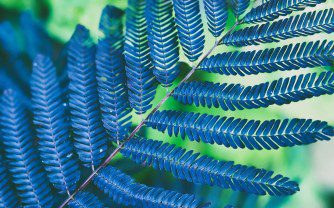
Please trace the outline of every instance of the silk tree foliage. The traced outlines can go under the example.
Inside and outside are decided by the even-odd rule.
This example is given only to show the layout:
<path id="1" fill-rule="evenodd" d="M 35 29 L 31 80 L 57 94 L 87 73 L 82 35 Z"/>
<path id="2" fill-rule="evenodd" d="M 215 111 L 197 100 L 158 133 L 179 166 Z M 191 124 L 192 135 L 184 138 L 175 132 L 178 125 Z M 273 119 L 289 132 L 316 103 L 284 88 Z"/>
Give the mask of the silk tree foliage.
<path id="1" fill-rule="evenodd" d="M 218 83 L 196 80 L 183 80 L 180 84 L 173 82 L 180 74 L 180 54 L 184 54 L 188 64 L 199 70 L 231 76 L 242 76 L 333 65 L 334 45 L 331 40 L 295 42 L 291 44 L 281 44 L 280 41 L 296 37 L 306 37 L 318 33 L 332 33 L 334 29 L 333 20 L 333 9 L 306 12 L 302 10 L 321 4 L 326 4 L 324 0 L 266 0 L 252 8 L 252 1 L 242 0 L 225 1 L 215 0 L 128 0 L 128 10 L 124 11 L 111 5 L 106 6 L 102 13 L 99 26 L 102 35 L 95 44 L 88 29 L 81 25 L 77 26 L 67 46 L 67 67 L 59 74 L 67 74 L 68 86 L 62 86 L 45 44 L 45 34 L 38 36 L 42 29 L 36 25 L 34 33 L 25 30 L 26 41 L 33 47 L 26 53 L 32 56 L 42 52 L 34 59 L 32 75 L 24 78 L 20 71 L 0 70 L 2 96 L 0 107 L 1 146 L 5 150 L 0 152 L 0 207 L 15 207 L 19 206 L 40 207 L 68 206 L 73 207 L 106 207 L 106 200 L 91 190 L 76 189 L 84 181 L 84 186 L 91 182 L 116 204 L 133 207 L 209 207 L 211 202 L 204 202 L 192 193 L 181 193 L 140 183 L 118 168 L 107 165 L 117 152 L 139 164 L 161 171 L 170 172 L 175 178 L 193 183 L 218 187 L 255 195 L 288 196 L 300 191 L 298 184 L 290 178 L 265 169 L 236 164 L 232 161 L 221 161 L 191 150 L 172 145 L 167 142 L 147 138 L 136 131 L 143 126 L 173 135 L 192 141 L 223 145 L 229 148 L 247 148 L 251 150 L 273 150 L 284 147 L 292 147 L 330 140 L 334 137 L 334 128 L 325 121 L 297 118 L 260 120 L 221 116 L 192 112 L 153 109 L 157 86 L 166 87 L 177 85 L 162 102 L 171 97 L 182 104 L 220 108 L 225 111 L 232 111 L 267 107 L 273 105 L 284 105 L 324 95 L 331 95 L 334 91 L 334 73 L 330 71 L 302 74 L 247 86 L 231 83 Z M 5 54 L 11 64 L 17 61 L 20 53 L 12 35 L 14 30 L 8 22 L 0 24 L 1 53 Z M 245 51 L 219 51 L 214 55 L 204 50 L 205 46 L 214 46 L 213 51 L 219 50 L 218 44 L 238 46 L 259 45 L 272 42 L 278 43 L 274 47 Z M 147 115 L 135 132 L 131 134 L 132 124 L 132 112 Z M 235 24 L 243 27 L 227 27 L 228 9 L 233 10 Z M 21 87 L 30 84 L 30 93 Z M 21 24 L 32 23 L 22 17 Z M 213 37 L 218 41 L 211 44 L 209 36 Z M 87 173 L 92 175 L 86 181 Z M 204 33 L 206 27 L 210 33 Z M 69 199 L 62 204 L 65 197 Z"/>

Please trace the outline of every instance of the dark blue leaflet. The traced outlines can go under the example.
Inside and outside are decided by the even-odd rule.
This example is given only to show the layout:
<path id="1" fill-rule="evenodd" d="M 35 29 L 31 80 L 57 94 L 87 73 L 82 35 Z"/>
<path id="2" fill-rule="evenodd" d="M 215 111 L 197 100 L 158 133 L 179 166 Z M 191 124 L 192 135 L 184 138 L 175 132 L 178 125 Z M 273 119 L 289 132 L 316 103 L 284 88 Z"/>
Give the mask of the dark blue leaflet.
<path id="1" fill-rule="evenodd" d="M 196 61 L 200 57 L 203 52 L 204 46 L 205 45 L 204 32 L 201 16 L 199 5 L 199 0 L 173 0 L 173 4 L 175 13 L 175 19 L 177 26 L 178 34 L 182 48 L 184 52 L 186 57 L 192 62 Z"/>
<path id="2" fill-rule="evenodd" d="M 97 87 L 95 60 L 95 46 L 90 38 L 89 32 L 83 25 L 78 25 L 69 43 L 68 50 L 68 74 L 70 82 L 69 83 L 69 102 L 71 118 L 71 123 L 74 134 L 74 145 L 80 159 L 86 167 L 91 167 L 92 169 L 99 164 L 106 153 L 107 143 L 106 132 L 102 125 L 99 102 Z"/>
<path id="3" fill-rule="evenodd" d="M 221 117 L 212 115 L 169 110 L 165 110 L 156 112 L 149 117 L 146 125 L 162 132 L 167 131 L 170 136 L 174 134 L 176 136 L 180 135 L 184 140 L 186 136 L 192 141 L 202 141 L 206 143 L 223 145 L 227 147 L 238 148 L 259 149 L 276 149 L 280 147 L 291 147 L 297 145 L 303 145 L 313 143 L 319 141 L 330 140 L 334 135 L 334 128 L 323 121 L 307 119 L 302 119 L 266 120 L 264 121 L 243 119 L 231 117 Z"/>
<path id="4" fill-rule="evenodd" d="M 103 11 L 100 24 L 100 30 L 104 33 L 104 37 L 99 40 L 97 48 L 96 60 L 98 89 L 99 99 L 101 106 L 102 119 L 104 127 L 108 133 L 111 141 L 120 141 L 124 139 L 128 133 L 131 126 L 131 116 L 129 115 L 131 111 L 130 104 L 128 97 L 128 91 L 125 67 L 125 62 L 123 52 L 124 41 L 122 19 L 118 14 L 122 14 L 120 10 L 111 6 L 107 6 Z M 108 28 L 108 30 L 103 30 L 101 28 Z"/>
<path id="5" fill-rule="evenodd" d="M 130 104 L 137 114 L 143 114 L 152 107 L 151 103 L 155 95 L 157 86 L 155 77 L 153 73 L 153 66 L 151 60 L 147 37 L 147 24 L 145 16 L 146 0 L 130 0 L 128 4 L 126 24 L 126 37 L 124 49 L 126 68 L 127 80 L 129 91 L 129 98 Z"/>
<path id="6" fill-rule="evenodd" d="M 37 151 L 33 146 L 34 142 L 32 131 L 27 113 L 25 108 L 20 101 L 18 94 L 11 89 L 9 89 L 4 91 L 1 100 L 0 112 L 1 111 L 0 121 L 2 133 L 2 141 L 5 148 L 5 155 L 8 161 L 8 169 L 11 174 L 13 182 L 23 205 L 26 206 L 42 208 L 51 208 L 53 204 L 53 198 L 51 194 L 51 190 L 45 174 L 42 169 L 43 169 Z"/>
<path id="7" fill-rule="evenodd" d="M 102 11 L 99 24 L 99 29 L 105 36 L 113 35 L 116 37 L 122 36 L 123 31 L 122 30 L 122 17 L 124 14 L 123 10 L 111 5 L 106 5 Z"/>
<path id="8" fill-rule="evenodd" d="M 93 179 L 95 185 L 99 188 L 105 193 L 109 195 L 116 203 L 128 206 L 147 208 L 159 207 L 164 208 L 178 208 L 182 207 L 193 208 L 201 208 L 208 207 L 209 204 L 202 204 L 195 199 L 194 195 L 187 194 L 183 194 L 173 191 L 165 190 L 161 188 L 149 187 L 145 185 L 135 182 L 134 179 L 115 168 L 111 166 L 107 166 L 101 170 L 97 176 Z"/>
<path id="9" fill-rule="evenodd" d="M 56 70 L 49 58 L 38 54 L 34 61 L 31 79 L 32 110 L 34 115 L 33 121 L 36 127 L 39 146 L 38 146 L 44 167 L 51 183 L 62 193 L 69 193 L 75 190 L 76 184 L 80 178 L 80 173 L 78 161 L 73 155 L 74 151 L 73 145 L 70 139 L 69 127 L 70 129 L 69 119 L 66 114 L 64 105 L 63 104 L 62 92 L 56 75 Z"/>
<path id="10" fill-rule="evenodd" d="M 325 41 L 307 42 L 285 45 L 280 47 L 267 49 L 242 52 L 226 52 L 205 58 L 199 67 L 200 70 L 227 75 L 238 75 L 242 76 L 246 75 L 262 73 L 269 73 L 280 70 L 283 71 L 294 70 L 302 68 L 333 65 L 334 53 L 334 46 L 333 41 Z"/>
<path id="11" fill-rule="evenodd" d="M 249 5 L 250 1 L 251 0 L 231 0 L 233 13 L 234 13 L 237 18 L 237 20 L 240 16 L 241 15 L 245 12 Z"/>
<path id="12" fill-rule="evenodd" d="M 309 12 L 283 19 L 273 22 L 247 27 L 229 34 L 223 38 L 222 44 L 229 45 L 239 46 L 254 45 L 258 45 L 264 43 L 279 42 L 279 40 L 283 40 L 295 37 L 306 36 L 311 35 L 322 32 L 330 33 L 334 32 L 334 9 L 327 9 L 324 10 Z"/>
<path id="13" fill-rule="evenodd" d="M 219 37 L 221 35 L 225 28 L 227 22 L 228 14 L 227 4 L 225 0 L 204 0 L 204 5 L 206 17 L 208 21 L 209 30 L 211 34 L 215 37 Z"/>
<path id="14" fill-rule="evenodd" d="M 150 50 L 150 54 L 153 66 L 153 72 L 156 78 L 162 85 L 166 87 L 170 86 L 175 79 L 176 79 L 180 72 L 178 64 L 179 58 L 179 45 L 175 22 L 174 21 L 172 0 L 148 0 L 146 4 L 147 35 L 148 43 Z M 142 37 L 145 41 L 145 36 Z"/>
<path id="15" fill-rule="evenodd" d="M 290 14 L 294 11 L 298 11 L 303 10 L 307 7 L 313 7 L 317 5 L 318 4 L 325 2 L 327 0 L 282 0 L 278 1 L 274 0 L 270 0 L 259 6 L 254 8 L 249 12 L 246 15 L 242 20 L 243 23 L 248 23 L 267 22 L 271 21 L 279 17 L 280 16 L 285 16 Z"/>
<path id="16" fill-rule="evenodd" d="M 1 154 L 0 157 L 0 207 L 3 208 L 15 208 L 19 206 L 19 201 L 16 195 L 14 187 L 10 180 L 11 179 L 6 166 L 4 162 L 4 159 Z M 1 135 L 0 133 L 0 137 L 2 141 Z"/>
<path id="17" fill-rule="evenodd" d="M 295 194 L 294 193 L 299 190 L 298 184 L 281 175 L 274 176 L 272 171 L 267 171 L 263 169 L 259 169 L 242 165 L 236 165 L 232 162 L 218 161 L 206 156 L 200 156 L 200 154 L 171 145 L 157 141 L 141 138 L 134 138 L 127 142 L 121 152 L 124 156 L 129 158 L 139 164 L 152 167 L 159 170 L 164 170 L 172 173 L 174 177 L 196 183 L 218 186 L 222 188 L 230 188 L 239 191 L 243 191 L 254 194 L 261 195 L 269 194 L 275 196 Z"/>
<path id="18" fill-rule="evenodd" d="M 183 83 L 177 87 L 173 93 L 173 98 L 184 104 L 194 104 L 197 106 L 204 106 L 209 108 L 213 107 L 220 108 L 224 110 L 238 110 L 258 108 L 263 107 L 267 107 L 274 104 L 279 105 L 288 104 L 292 102 L 296 102 L 310 98 L 320 96 L 326 94 L 334 94 L 334 73 L 329 71 L 330 72 L 323 72 L 317 76 L 317 73 L 310 73 L 280 79 L 251 86 L 244 86 L 240 84 L 235 84 L 204 82 L 195 81 Z"/>

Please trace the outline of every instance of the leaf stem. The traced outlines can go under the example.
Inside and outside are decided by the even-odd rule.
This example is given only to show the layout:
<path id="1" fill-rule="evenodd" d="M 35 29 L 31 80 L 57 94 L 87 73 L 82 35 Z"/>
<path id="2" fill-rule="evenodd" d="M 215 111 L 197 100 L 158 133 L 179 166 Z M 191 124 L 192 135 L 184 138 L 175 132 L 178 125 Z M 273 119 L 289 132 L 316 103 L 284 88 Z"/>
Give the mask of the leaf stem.
<path id="1" fill-rule="evenodd" d="M 166 96 L 162 99 L 146 117 L 146 118 L 141 121 L 127 138 L 117 146 L 117 148 L 113 150 L 111 154 L 107 157 L 101 165 L 94 170 L 82 184 L 82 185 L 75 190 L 59 207 L 59 208 L 63 208 L 68 204 L 71 199 L 73 199 L 76 194 L 87 186 L 98 172 L 108 164 L 117 154 L 123 147 L 125 143 L 135 136 L 135 135 L 144 125 L 147 120 L 147 118 L 158 110 L 167 100 L 173 93 L 176 88 L 181 84 L 187 81 L 198 68 L 204 59 L 208 57 L 216 47 L 220 44 L 224 37 L 225 36 L 232 32 L 240 22 L 236 22 L 228 31 L 222 38 L 215 42 L 213 46 L 207 53 L 202 56 L 198 62 L 185 77 L 181 80 L 179 84 L 172 89 L 171 91 L 167 92 Z"/>

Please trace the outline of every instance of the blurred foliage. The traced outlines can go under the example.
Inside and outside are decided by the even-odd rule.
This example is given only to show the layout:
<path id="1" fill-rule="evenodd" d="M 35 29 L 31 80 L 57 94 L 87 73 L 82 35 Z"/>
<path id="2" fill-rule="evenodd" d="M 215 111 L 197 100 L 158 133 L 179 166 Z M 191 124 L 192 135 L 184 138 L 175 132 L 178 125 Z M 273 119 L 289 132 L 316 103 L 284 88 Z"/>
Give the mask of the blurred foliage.
<path id="1" fill-rule="evenodd" d="M 229 149 L 221 146 L 185 141 L 177 137 L 170 137 L 149 128 L 143 128 L 140 133 L 149 138 L 164 140 L 174 144 L 196 150 L 222 160 L 233 160 L 237 163 L 252 165 L 263 168 L 269 168 L 281 174 L 289 176 L 293 179 L 304 179 L 300 181 L 301 191 L 290 198 L 255 197 L 214 188 L 205 187 L 204 191 L 197 186 L 174 180 L 167 173 L 159 173 L 147 168 L 139 172 L 138 168 L 130 168 L 129 172 L 137 173 L 137 179 L 148 184 L 158 184 L 167 188 L 172 187 L 184 192 L 191 190 L 207 199 L 218 202 L 213 207 L 219 208 L 231 201 L 240 207 L 260 207 L 316 207 L 333 207 L 333 186 L 325 189 L 318 175 L 311 158 L 313 150 L 330 143 L 318 144 L 310 146 L 287 148 L 271 151 L 264 150 L 260 151 L 244 149 Z M 62 43 L 66 42 L 72 34 L 76 24 L 81 23 L 91 30 L 96 40 L 99 35 L 98 28 L 99 19 L 103 6 L 110 4 L 125 9 L 127 5 L 127 0 L 5 0 L 0 0 L 1 11 L 12 12 L 16 14 L 23 10 L 29 10 L 37 17 L 43 20 L 51 37 Z M 206 113 L 225 116 L 231 116 L 261 120 L 279 118 L 308 118 L 325 120 L 334 125 L 333 106 L 334 96 L 322 96 L 322 97 L 282 106 L 271 106 L 265 109 L 257 109 L 238 111 L 234 112 L 190 106 L 183 106 L 172 99 L 167 101 L 162 108 Z M 263 74 L 255 76 L 237 77 L 229 77 L 203 72 L 196 72 L 191 79 L 219 82 L 237 82 L 245 84 L 253 84 L 293 75 L 299 73 L 323 71 L 323 67 L 296 72 L 277 72 L 270 74 Z M 220 46 L 214 53 L 231 50 L 249 50 L 276 46 L 276 43 L 257 46 L 239 48 Z M 166 94 L 166 89 L 159 87 L 154 103 L 158 103 Z M 333 35 L 312 35 L 312 41 L 323 39 L 334 39 Z M 328 0 L 326 4 L 322 4 L 310 10 L 321 9 L 329 6 L 334 7 L 334 0 Z M 215 39 L 207 34 L 206 49 L 210 48 Z M 305 41 L 305 37 L 290 40 L 282 41 L 283 44 L 299 41 Z M 190 69 L 188 65 L 182 64 L 182 78 Z M 134 114 L 135 125 L 141 121 L 142 117 Z M 124 160 L 118 157 L 118 162 Z M 233 18 L 230 12 L 229 19 Z M 234 24 L 231 20 L 228 25 Z"/>

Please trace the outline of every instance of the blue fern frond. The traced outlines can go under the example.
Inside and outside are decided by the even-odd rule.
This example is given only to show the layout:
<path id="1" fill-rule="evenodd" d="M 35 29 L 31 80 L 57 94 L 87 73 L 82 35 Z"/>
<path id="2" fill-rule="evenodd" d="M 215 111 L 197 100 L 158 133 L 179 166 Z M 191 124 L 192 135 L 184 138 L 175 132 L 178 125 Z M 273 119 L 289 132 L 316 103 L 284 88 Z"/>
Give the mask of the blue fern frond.
<path id="1" fill-rule="evenodd" d="M 317 5 L 318 4 L 325 2 L 327 0 L 284 0 L 276 1 L 270 0 L 257 7 L 253 8 L 250 12 L 246 14 L 242 21 L 244 23 L 268 22 L 277 18 L 280 16 L 285 16 L 290 14 L 294 11 L 299 11 L 303 10 L 307 7 L 313 7 Z"/>
<path id="2" fill-rule="evenodd" d="M 231 3 L 233 12 L 237 19 L 245 12 L 249 5 L 250 1 L 251 0 L 231 0 Z"/>
<path id="3" fill-rule="evenodd" d="M 70 125 L 67 117 L 65 113 L 65 108 L 63 104 L 62 92 L 56 76 L 56 70 L 49 58 L 41 55 L 37 55 L 34 61 L 31 79 L 31 86 L 32 104 L 34 117 L 33 121 L 36 127 L 41 158 L 50 181 L 55 187 L 63 193 L 69 193 L 76 188 L 76 182 L 78 182 L 80 178 L 80 174 L 78 162 L 73 156 L 73 145 L 70 141 L 69 129 Z"/>
<path id="4" fill-rule="evenodd" d="M 5 90 L 1 99 L 0 111 L 1 111 L 0 121 L 2 133 L 2 141 L 5 148 L 5 155 L 8 161 L 8 169 L 11 174 L 13 183 L 14 183 L 19 196 L 24 206 L 30 207 L 49 208 L 53 206 L 53 200 L 50 187 L 47 178 L 42 169 L 38 154 L 33 145 L 34 144 L 34 140 L 31 127 L 29 124 L 29 118 L 22 103 L 21 103 L 17 93 L 10 89 Z"/>
<path id="5" fill-rule="evenodd" d="M 126 64 L 126 71 L 128 82 L 130 104 L 137 114 L 143 114 L 152 107 L 151 103 L 156 93 L 156 81 L 153 72 L 153 67 L 150 55 L 150 51 L 147 38 L 147 23 L 145 17 L 146 0 L 128 0 L 128 7 L 126 13 L 126 38 L 124 47 Z"/>
<path id="6" fill-rule="evenodd" d="M 21 101 L 25 106 L 27 109 L 31 109 L 31 103 L 30 98 L 28 98 L 26 94 L 25 94 L 20 86 L 13 80 L 11 76 L 6 73 L 5 70 L 0 68 L 0 92 L 8 88 L 15 90 L 21 99 Z"/>
<path id="7" fill-rule="evenodd" d="M 20 27 L 24 36 L 25 52 L 27 52 L 31 60 L 33 60 L 37 54 L 41 53 L 50 56 L 52 55 L 52 44 L 51 40 L 43 26 L 43 25 L 34 18 L 31 13 L 27 12 L 23 12 L 20 17 Z"/>
<path id="8" fill-rule="evenodd" d="M 71 118 L 71 124 L 73 129 L 75 142 L 74 143 L 75 148 L 79 156 L 79 159 L 83 162 L 85 166 L 94 168 L 95 166 L 99 164 L 106 153 L 107 145 L 106 133 L 101 120 L 100 110 L 97 87 L 95 63 L 95 46 L 92 41 L 88 30 L 83 25 L 78 25 L 70 41 L 68 48 L 68 74 L 70 82 L 69 83 L 69 102 Z"/>
<path id="9" fill-rule="evenodd" d="M 113 199 L 114 202 L 127 206 L 132 206 L 145 208 L 147 207 L 154 208 L 152 207 L 171 208 L 204 208 L 209 206 L 209 204 L 202 204 L 195 199 L 195 196 L 188 194 L 183 194 L 173 191 L 165 190 L 161 188 L 149 187 L 145 185 L 135 182 L 133 178 L 119 170 L 111 166 L 107 166 L 99 172 L 99 173 L 94 179 L 94 184 Z"/>
<path id="10" fill-rule="evenodd" d="M 103 126 L 104 126 L 108 133 L 111 141 L 119 141 L 124 139 L 128 133 L 131 126 L 131 117 L 129 114 L 131 111 L 127 90 L 125 69 L 123 55 L 123 48 L 119 49 L 114 49 L 112 45 L 114 40 L 111 38 L 106 38 L 99 41 L 96 59 L 97 73 L 98 87 L 99 99 L 101 106 Z"/>
<path id="11" fill-rule="evenodd" d="M 6 21 L 0 23 L 0 49 L 1 49 L 8 54 L 9 57 L 10 55 L 10 59 L 16 59 L 19 55 L 21 51 L 20 50 L 19 45 L 17 42 L 15 30 L 13 26 L 10 22 Z"/>
<path id="12" fill-rule="evenodd" d="M 206 143 L 223 145 L 227 147 L 238 148 L 259 149 L 276 149 L 280 147 L 288 147 L 313 143 L 319 141 L 330 140 L 334 135 L 334 128 L 330 126 L 326 122 L 308 119 L 299 119 L 269 120 L 263 121 L 242 119 L 231 117 L 221 117 L 207 114 L 193 113 L 169 110 L 165 110 L 156 112 L 149 117 L 146 125 L 162 132 L 167 131 L 169 135 L 180 135 L 184 140 L 187 136 L 192 141 L 202 141 Z"/>
<path id="13" fill-rule="evenodd" d="M 225 28 L 227 22 L 228 14 L 228 10 L 227 5 L 225 0 L 204 0 L 204 5 L 206 17 L 208 21 L 208 25 L 210 33 L 215 37 L 219 37 L 221 35 Z"/>
<path id="14" fill-rule="evenodd" d="M 250 109 L 264 107 L 275 104 L 279 105 L 288 104 L 292 102 L 296 102 L 310 98 L 320 96 L 326 94 L 334 94 L 334 73 L 329 71 L 330 72 L 322 72 L 318 77 L 316 73 L 311 73 L 279 79 L 271 82 L 267 82 L 252 86 L 244 86 L 240 84 L 231 84 L 223 83 L 223 84 L 208 82 L 201 82 L 195 81 L 183 83 L 177 87 L 173 93 L 173 98 L 184 104 L 194 104 L 197 106 L 201 106 L 221 108 L 224 110 L 237 110 Z"/>
<path id="15" fill-rule="evenodd" d="M 178 34 L 180 41 L 182 47 L 186 57 L 192 62 L 197 60 L 201 55 L 203 51 L 205 41 L 204 36 L 204 32 L 199 4 L 199 0 L 173 0 L 174 3 L 175 19 L 177 26 Z"/>
<path id="16" fill-rule="evenodd" d="M 105 33 L 103 38 L 99 40 L 96 57 L 97 76 L 99 100 L 101 105 L 102 118 L 103 124 L 109 135 L 110 141 L 119 141 L 124 139 L 128 133 L 132 123 L 130 121 L 131 117 L 129 114 L 131 111 L 130 104 L 128 98 L 128 89 L 126 85 L 127 82 L 126 77 L 125 64 L 123 52 L 124 37 L 123 37 L 121 20 L 119 16 L 114 17 L 110 15 L 107 22 L 110 25 L 116 25 L 118 26 L 108 28 L 109 33 Z M 109 6 L 107 6 L 104 11 L 108 8 L 114 10 L 119 11 L 114 13 L 120 13 L 119 9 Z M 107 28 L 107 25 L 104 25 L 101 21 L 100 28 Z M 103 19 L 103 14 L 101 20 Z"/>
<path id="17" fill-rule="evenodd" d="M 119 37 L 122 36 L 123 31 L 122 30 L 123 27 L 122 22 L 122 18 L 124 14 L 124 12 L 120 9 L 111 5 L 106 5 L 102 11 L 102 12 L 99 24 L 99 28 L 106 36 L 115 35 L 115 37 Z"/>
<path id="18" fill-rule="evenodd" d="M 160 141 L 156 141 L 152 140 L 134 138 L 125 144 L 124 148 L 121 151 L 124 156 L 130 158 L 137 163 L 147 166 L 151 166 L 155 169 L 168 171 L 172 173 L 174 177 L 194 183 L 206 184 L 211 186 L 215 185 L 224 188 L 230 188 L 234 190 L 243 191 L 254 194 L 261 195 L 269 194 L 274 196 L 285 195 L 290 195 L 299 190 L 298 184 L 292 181 L 288 178 L 281 175 L 273 176 L 273 172 L 242 165 L 236 165 L 232 162 L 218 161 L 206 156 L 200 156 L 200 154 L 177 147 L 166 143 L 164 144 Z"/>
<path id="19" fill-rule="evenodd" d="M 334 46 L 333 41 L 320 41 L 305 43 L 307 42 L 285 45 L 281 47 L 267 49 L 242 52 L 228 52 L 222 53 L 205 58 L 199 67 L 200 70 L 227 75 L 242 75 L 240 76 L 262 73 L 270 73 L 279 70 L 283 71 L 290 70 L 294 70 L 302 68 L 333 65 L 334 51 Z"/>
<path id="20" fill-rule="evenodd" d="M 19 204 L 19 201 L 16 195 L 15 190 L 13 186 L 10 181 L 10 177 L 8 171 L 7 173 L 7 168 L 4 163 L 4 159 L 0 154 L 0 207 L 3 208 L 14 208 L 19 207 L 18 202 Z"/>
<path id="21" fill-rule="evenodd" d="M 153 72 L 158 82 L 167 87 L 171 85 L 172 83 L 178 76 L 180 71 L 178 66 L 179 56 L 178 38 L 175 24 L 173 14 L 173 6 L 171 0 L 147 0 L 146 7 L 147 31 L 148 35 L 147 37 L 150 50 L 150 54 L 152 59 L 152 63 L 154 67 Z"/>
<path id="22" fill-rule="evenodd" d="M 29 88 L 29 84 L 30 72 L 26 65 L 23 61 L 21 56 L 22 52 L 18 39 L 19 38 L 17 34 L 13 25 L 10 22 L 6 21 L 0 23 L 0 50 L 1 56 L 0 58 L 1 66 L 11 77 L 16 83 L 15 84 L 20 87 L 22 92 L 27 92 Z"/>
<path id="23" fill-rule="evenodd" d="M 244 28 L 235 32 L 231 33 L 224 37 L 222 43 L 226 45 L 242 46 L 251 45 L 259 45 L 260 43 L 264 43 L 279 42 L 279 40 L 284 40 L 295 37 L 305 36 L 312 35 L 317 33 L 324 32 L 329 33 L 334 32 L 334 9 L 327 9 L 324 10 L 309 12 L 283 19 L 273 22 Z"/>
<path id="24" fill-rule="evenodd" d="M 103 208 L 105 207 L 101 201 L 93 194 L 89 192 L 79 192 L 74 198 L 74 199 L 69 202 L 68 207 L 71 208 Z"/>

